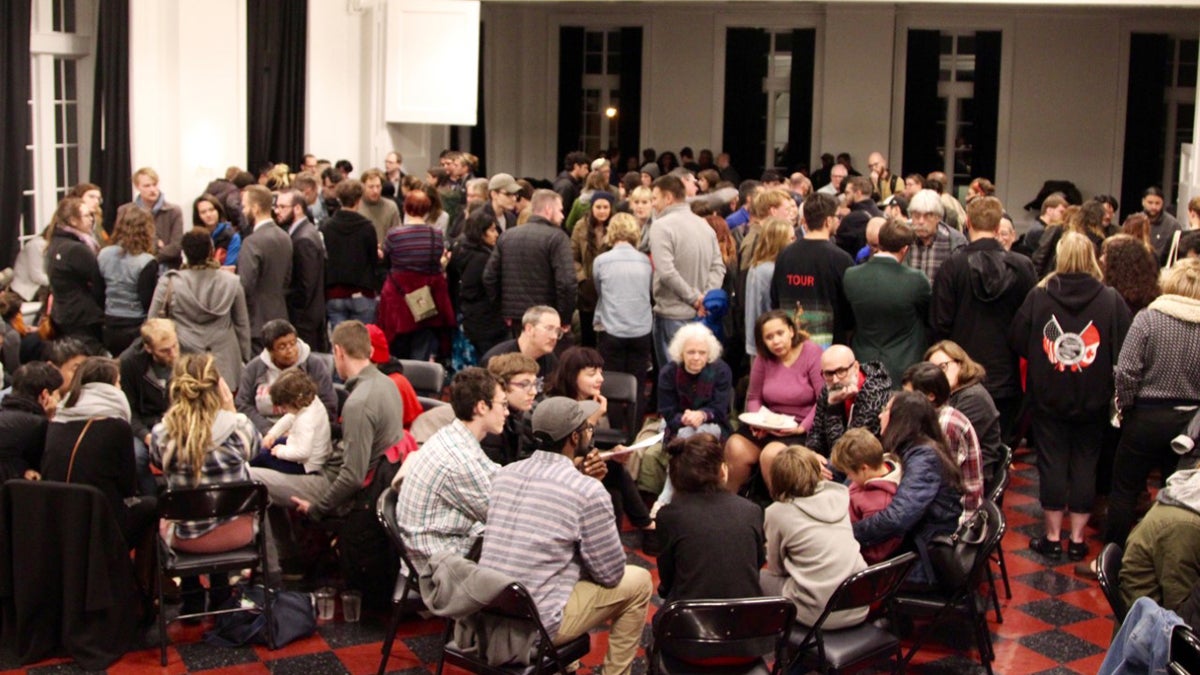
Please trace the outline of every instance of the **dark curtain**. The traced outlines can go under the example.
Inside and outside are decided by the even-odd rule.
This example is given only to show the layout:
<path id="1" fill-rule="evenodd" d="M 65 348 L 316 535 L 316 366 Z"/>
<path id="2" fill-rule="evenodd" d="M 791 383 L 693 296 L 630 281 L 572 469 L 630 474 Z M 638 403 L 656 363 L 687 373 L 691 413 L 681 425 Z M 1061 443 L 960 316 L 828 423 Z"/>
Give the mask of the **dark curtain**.
<path id="1" fill-rule="evenodd" d="M 6 267 L 12 265 L 19 247 L 22 193 L 28 179 L 24 174 L 26 147 L 30 135 L 28 101 L 30 96 L 31 76 L 30 34 L 31 30 L 31 0 L 8 0 L 0 4 L 0 18 L 3 22 L 0 32 L 4 35 L 3 45 L 0 49 L 0 76 L 5 84 L 0 87 L 0 112 L 6 126 L 0 136 L 0 160 L 5 168 L 0 174 L 0 266 Z"/>
<path id="2" fill-rule="evenodd" d="M 643 31 L 642 27 L 622 27 L 620 31 L 621 48 L 620 55 L 620 78 L 618 132 L 619 146 L 622 158 L 640 157 L 640 111 L 641 107 Z M 614 167 L 614 173 L 619 173 L 622 167 Z"/>
<path id="3" fill-rule="evenodd" d="M 786 164 L 790 172 L 803 168 L 807 174 L 811 160 L 812 112 L 814 101 L 814 92 L 815 28 L 792 30 L 792 54 L 791 67 L 789 123 Z"/>
<path id="4" fill-rule="evenodd" d="M 579 149 L 579 143 L 582 119 L 582 83 L 584 44 L 584 27 L 564 26 L 560 28 L 558 130 L 558 154 L 555 162 L 561 163 L 566 154 Z"/>
<path id="5" fill-rule="evenodd" d="M 972 177 L 984 177 L 994 181 L 996 177 L 996 157 L 997 147 L 1002 33 L 998 31 L 981 31 L 976 33 L 976 64 L 974 90 L 975 112 L 974 164 L 972 168 Z"/>
<path id="6" fill-rule="evenodd" d="M 99 18 L 95 72 L 95 104 L 93 108 L 91 152 L 89 180 L 100 186 L 102 194 L 109 196 L 102 205 L 104 226 L 110 233 L 116 221 L 116 208 L 128 199 L 131 168 L 129 87 L 129 0 L 105 0 L 98 4 Z"/>
<path id="7" fill-rule="evenodd" d="M 916 172 L 923 174 L 942 169 L 943 163 L 937 150 L 943 141 L 943 132 L 937 126 L 939 100 L 937 91 L 939 68 L 939 30 L 909 30 L 907 44 L 906 78 L 903 137 L 903 175 Z"/>
<path id="8" fill-rule="evenodd" d="M 298 163 L 304 151 L 307 8 L 307 0 L 247 0 L 248 80 L 250 84 L 248 119 L 248 170 L 255 172 L 258 167 L 268 162 Z"/>
<path id="9" fill-rule="evenodd" d="M 1163 153 L 1166 140 L 1164 126 L 1166 115 L 1164 97 L 1167 84 L 1165 64 L 1169 62 L 1168 35 L 1133 33 L 1131 38 L 1121 195 L 1122 216 L 1141 210 L 1141 193 L 1148 187 L 1161 184 Z"/>
<path id="10" fill-rule="evenodd" d="M 726 38 L 723 138 L 723 150 L 730 154 L 732 165 L 743 178 L 756 178 L 762 174 L 764 168 L 766 127 L 767 97 L 761 84 L 767 72 L 767 55 L 770 45 L 769 35 L 765 30 L 753 28 L 728 28 Z"/>

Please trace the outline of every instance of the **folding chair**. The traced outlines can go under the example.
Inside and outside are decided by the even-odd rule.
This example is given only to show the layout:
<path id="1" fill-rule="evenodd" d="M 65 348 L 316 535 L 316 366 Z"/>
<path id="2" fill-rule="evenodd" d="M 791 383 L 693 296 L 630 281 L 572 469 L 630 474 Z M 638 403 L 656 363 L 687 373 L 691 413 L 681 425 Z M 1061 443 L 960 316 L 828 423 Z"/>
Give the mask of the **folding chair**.
<path id="1" fill-rule="evenodd" d="M 614 371 L 605 373 L 601 391 L 608 403 L 607 419 L 610 428 L 597 428 L 594 433 L 595 445 L 600 448 L 610 448 L 619 445 L 632 443 L 640 427 L 638 416 L 638 379 L 632 375 Z"/>
<path id="2" fill-rule="evenodd" d="M 441 364 L 435 362 L 404 359 L 400 359 L 403 369 L 403 374 L 409 381 L 418 395 L 435 399 L 440 398 L 445 379 L 445 370 Z"/>
<path id="3" fill-rule="evenodd" d="M 405 612 L 411 608 L 415 611 L 423 606 L 419 590 L 417 573 L 407 553 L 396 517 L 397 489 L 389 486 L 381 494 L 377 503 L 376 516 L 380 523 L 385 529 L 401 560 L 401 565 L 397 577 L 392 603 L 393 609 L 381 650 L 382 654 L 378 675 L 384 675 L 398 626 Z"/>
<path id="4" fill-rule="evenodd" d="M 1005 453 L 1001 464 L 996 470 L 994 486 L 986 499 L 999 506 L 1002 505 L 1003 497 L 1011 481 L 1011 472 L 1010 467 L 1013 456 L 1013 451 L 1008 445 L 1003 446 Z M 1005 590 L 1006 599 L 1013 599 L 1006 565 L 1002 548 L 1002 542 L 997 541 L 994 558 L 998 565 Z M 991 596 L 998 624 L 1003 622 L 995 580 L 989 563 L 987 573 Z"/>
<path id="5" fill-rule="evenodd" d="M 1187 625 L 1178 625 L 1173 629 L 1169 651 L 1169 659 L 1167 672 L 1171 675 L 1200 675 L 1200 639 Z"/>
<path id="6" fill-rule="evenodd" d="M 979 544 L 971 544 L 960 541 L 956 547 L 956 556 L 966 563 L 965 582 L 948 592 L 940 589 L 914 591 L 902 590 L 894 597 L 893 608 L 901 615 L 931 617 L 930 628 L 949 614 L 966 615 L 974 632 L 974 640 L 979 651 L 981 664 L 989 675 L 993 675 L 991 662 L 994 658 L 986 614 L 990 597 L 979 594 L 978 588 L 985 579 L 985 569 L 989 564 L 990 556 L 1006 529 L 1003 514 L 997 505 L 989 500 L 984 502 L 975 517 L 984 519 L 982 536 Z M 925 638 L 925 633 L 920 633 L 904 657 L 904 663 L 908 663 L 919 649 Z"/>
<path id="7" fill-rule="evenodd" d="M 257 525 L 257 533 L 253 542 L 241 548 L 217 553 L 186 553 L 170 548 L 161 535 L 157 537 L 159 570 L 157 581 L 160 657 L 162 666 L 167 665 L 167 621 L 164 610 L 164 579 L 172 577 L 222 573 L 249 568 L 257 570 L 259 578 L 266 579 L 266 538 L 265 515 L 269 499 L 266 486 L 260 483 L 241 482 L 210 484 L 192 488 L 167 490 L 160 495 L 157 506 L 160 520 L 177 521 L 192 521 L 212 518 L 227 519 L 245 515 L 253 515 Z M 230 609 L 219 609 L 180 615 L 173 620 L 251 610 L 238 607 Z M 274 591 L 267 586 L 265 594 L 266 600 L 264 609 L 268 639 L 272 625 L 270 594 Z"/>
<path id="8" fill-rule="evenodd" d="M 727 600 L 688 600 L 672 602 L 661 610 L 655 619 L 653 643 L 647 655 L 649 675 L 675 675 L 699 673 L 718 675 L 778 675 L 786 662 L 785 654 L 786 642 L 795 618 L 796 608 L 790 600 L 778 596 Z M 769 669 L 763 655 L 774 653 L 774 664 Z"/>
<path id="9" fill-rule="evenodd" d="M 544 675 L 548 673 L 558 673 L 568 675 L 568 666 L 586 655 L 590 649 L 590 636 L 586 633 L 561 646 L 555 646 L 540 618 L 536 605 L 526 588 L 519 583 L 513 582 L 500 591 L 481 612 L 485 614 L 517 621 L 528 625 L 530 630 L 536 634 L 536 648 L 530 659 L 529 665 L 511 664 L 494 665 L 487 662 L 485 657 L 472 647 L 458 645 L 452 640 L 455 621 L 447 622 L 443 648 L 436 673 L 441 675 L 445 664 L 483 675 Z"/>
<path id="10" fill-rule="evenodd" d="M 856 626 L 833 630 L 825 630 L 822 625 L 833 612 L 887 604 L 918 560 L 916 553 L 910 552 L 869 567 L 843 580 L 826 604 L 824 611 L 811 628 L 798 623 L 793 629 L 789 643 L 794 654 L 789 672 L 798 664 L 825 672 L 840 673 L 893 653 L 896 661 L 891 672 L 897 672 L 903 662 L 899 638 L 868 621 Z"/>
<path id="11" fill-rule="evenodd" d="M 1097 560 L 1097 576 L 1099 584 L 1114 614 L 1114 634 L 1120 627 L 1129 610 L 1120 592 L 1119 585 L 1119 576 L 1122 565 L 1123 551 L 1122 547 L 1118 544 L 1110 542 L 1104 546 Z"/>

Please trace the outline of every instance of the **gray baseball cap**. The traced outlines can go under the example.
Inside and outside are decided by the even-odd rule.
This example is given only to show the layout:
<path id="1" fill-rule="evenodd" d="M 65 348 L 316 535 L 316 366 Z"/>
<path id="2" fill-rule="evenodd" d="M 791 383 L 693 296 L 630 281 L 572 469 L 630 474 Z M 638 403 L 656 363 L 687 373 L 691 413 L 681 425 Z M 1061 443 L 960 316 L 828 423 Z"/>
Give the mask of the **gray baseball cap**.
<path id="1" fill-rule="evenodd" d="M 544 400 L 536 406 L 533 412 L 532 421 L 533 433 L 545 433 L 551 440 L 556 442 L 564 438 L 577 429 L 593 414 L 600 408 L 596 401 L 577 401 L 564 397 L 552 397 Z"/>
<path id="2" fill-rule="evenodd" d="M 498 173 L 491 177 L 488 184 L 488 188 L 489 192 L 500 191 L 510 194 L 516 194 L 521 191 L 521 187 L 511 175 L 506 173 Z"/>

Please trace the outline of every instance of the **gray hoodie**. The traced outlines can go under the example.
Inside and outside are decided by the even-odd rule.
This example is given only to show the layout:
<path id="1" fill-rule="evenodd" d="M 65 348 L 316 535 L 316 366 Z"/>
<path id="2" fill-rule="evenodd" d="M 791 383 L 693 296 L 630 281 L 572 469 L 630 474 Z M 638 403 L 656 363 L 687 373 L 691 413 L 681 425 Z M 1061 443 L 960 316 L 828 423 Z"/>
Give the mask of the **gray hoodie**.
<path id="1" fill-rule="evenodd" d="M 158 282 L 148 316 L 169 318 L 175 321 L 178 340 L 182 351 L 191 353 L 212 351 L 221 375 L 232 388 L 237 386 L 242 364 L 251 358 L 250 332 L 246 301 L 238 277 L 228 272 L 213 268 L 194 268 L 168 271 Z"/>
<path id="2" fill-rule="evenodd" d="M 1188 509 L 1200 515 L 1200 469 L 1177 470 L 1167 479 L 1165 487 L 1157 493 L 1157 501 L 1163 504 Z"/>
<path id="3" fill-rule="evenodd" d="M 853 533 L 849 516 L 849 491 L 844 485 L 822 480 L 812 496 L 772 504 L 766 509 L 764 526 L 767 542 L 767 569 L 762 574 L 787 577 L 782 586 L 782 594 L 796 603 L 798 621 L 810 627 L 817 621 L 834 591 L 843 580 L 867 567 Z M 831 614 L 824 624 L 824 628 L 833 629 L 856 625 L 866 619 L 868 607 Z"/>

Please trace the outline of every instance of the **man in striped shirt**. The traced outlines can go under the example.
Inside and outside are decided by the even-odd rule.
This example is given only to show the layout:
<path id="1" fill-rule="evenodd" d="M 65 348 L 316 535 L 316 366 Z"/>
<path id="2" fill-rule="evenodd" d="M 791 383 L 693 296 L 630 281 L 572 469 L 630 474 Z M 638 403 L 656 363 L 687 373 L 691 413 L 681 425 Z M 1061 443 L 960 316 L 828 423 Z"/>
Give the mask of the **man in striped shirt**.
<path id="1" fill-rule="evenodd" d="M 574 463 L 591 449 L 593 429 L 587 418 L 598 409 L 594 401 L 577 402 L 561 396 L 542 401 L 533 412 L 532 426 L 538 449 L 527 459 L 503 467 L 494 475 L 480 565 L 503 573 L 527 586 L 537 606 L 541 619 L 556 644 L 565 643 L 610 620 L 612 624 L 604 666 L 605 675 L 628 675 L 642 634 L 652 587 L 647 569 L 625 565 L 626 557 L 617 532 L 611 500 L 601 482 L 580 472 Z"/>

